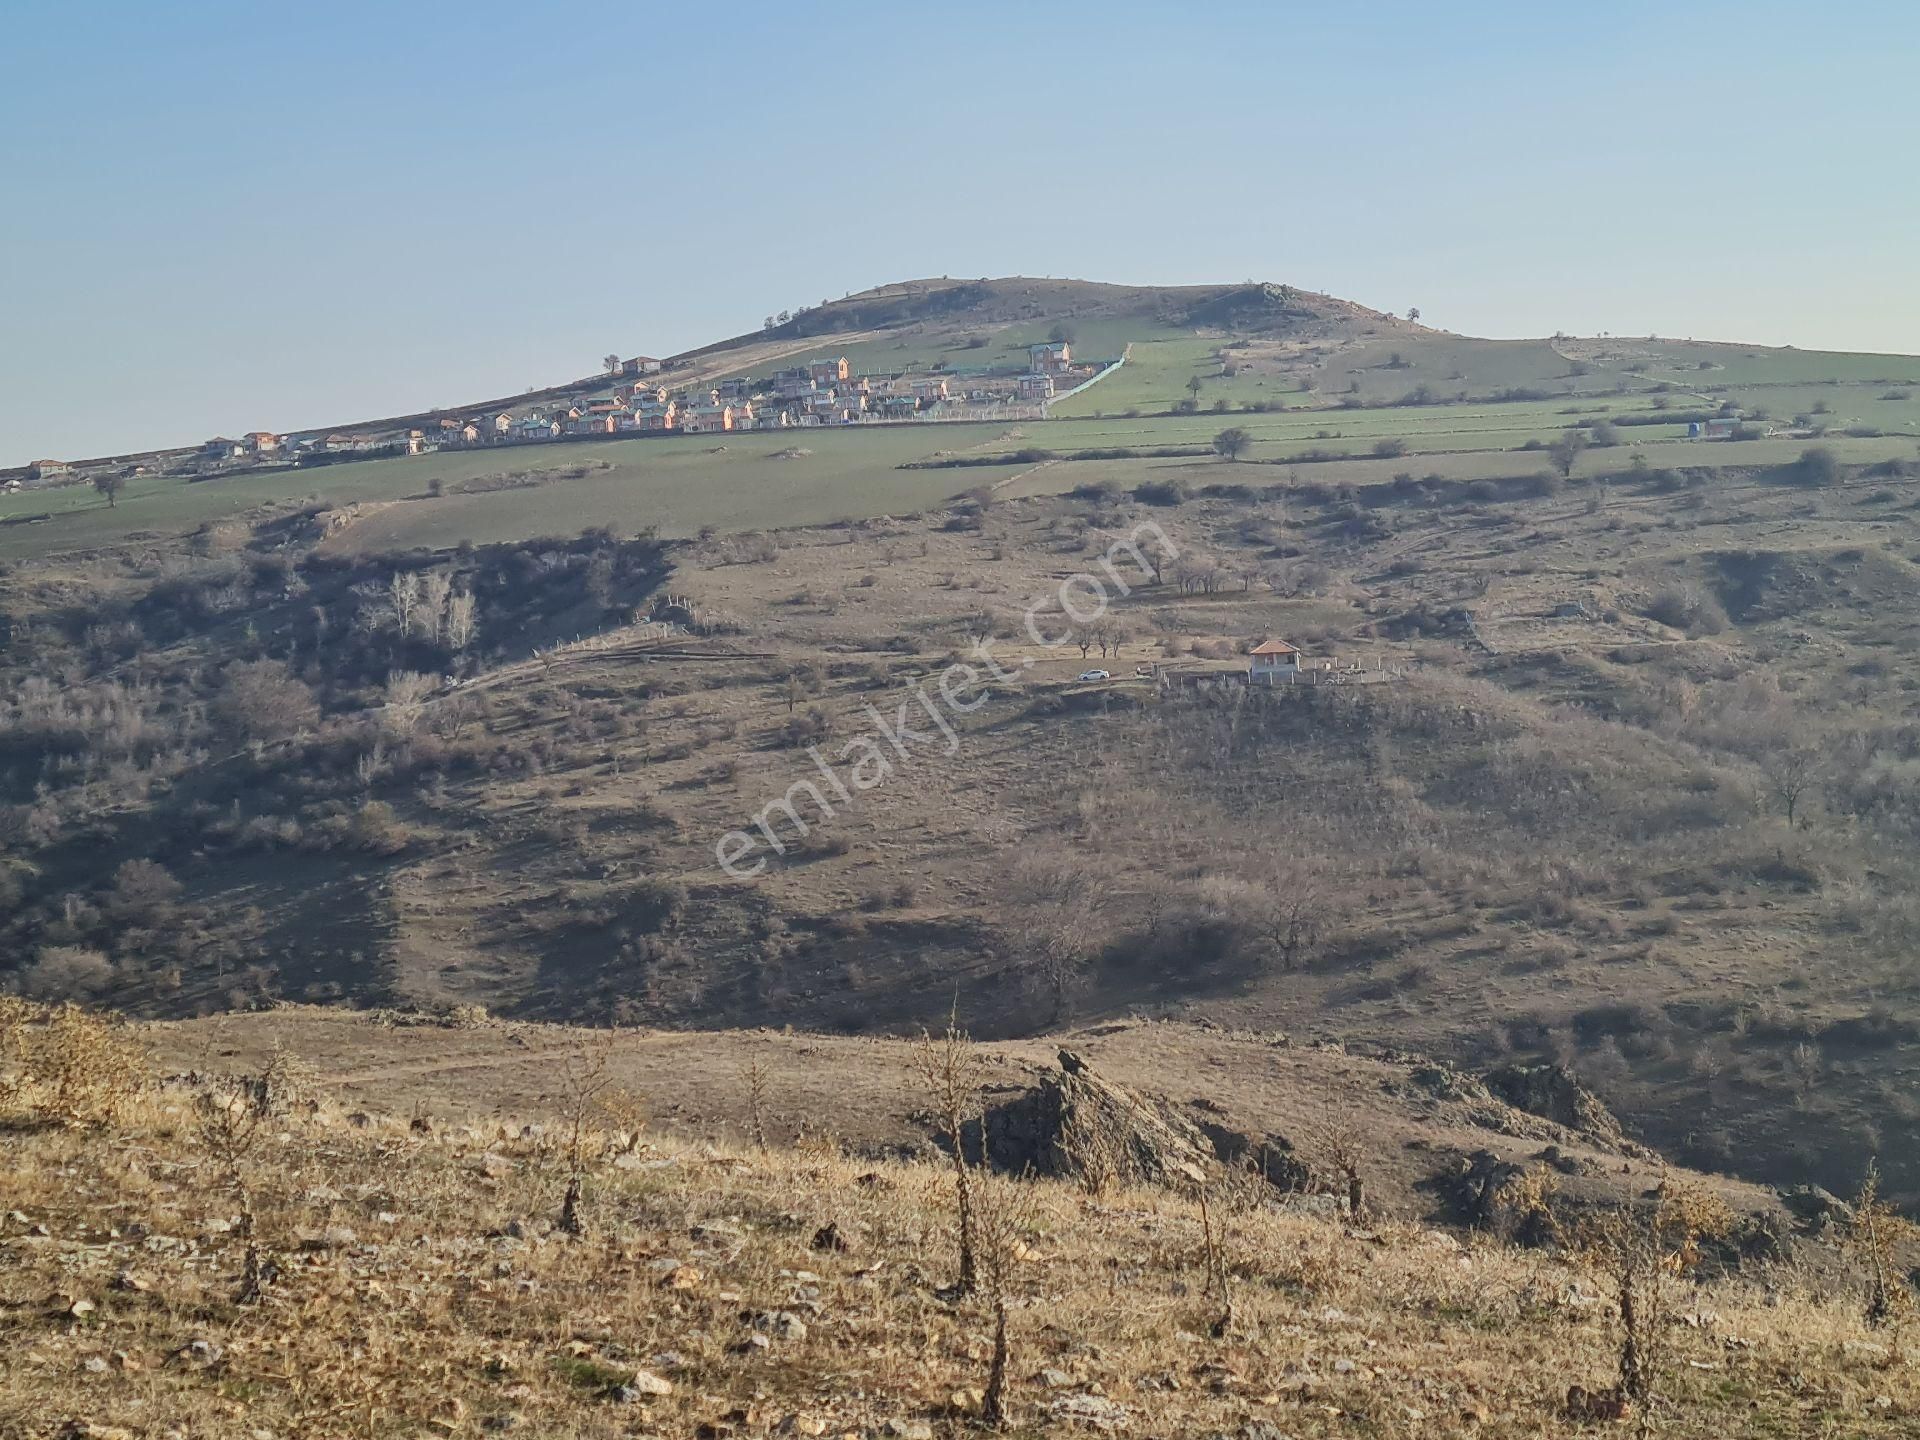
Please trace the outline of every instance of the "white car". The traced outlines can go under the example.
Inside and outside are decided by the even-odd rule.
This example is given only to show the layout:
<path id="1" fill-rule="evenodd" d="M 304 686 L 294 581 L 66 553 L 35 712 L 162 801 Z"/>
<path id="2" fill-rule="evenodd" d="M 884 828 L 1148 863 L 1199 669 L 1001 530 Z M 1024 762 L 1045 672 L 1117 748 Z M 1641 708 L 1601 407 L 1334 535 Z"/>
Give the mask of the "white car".
<path id="1" fill-rule="evenodd" d="M 1082 672 L 1078 677 L 1078 681 L 1085 682 L 1103 681 L 1110 678 L 1109 672 L 1103 669 L 1093 669 Z"/>

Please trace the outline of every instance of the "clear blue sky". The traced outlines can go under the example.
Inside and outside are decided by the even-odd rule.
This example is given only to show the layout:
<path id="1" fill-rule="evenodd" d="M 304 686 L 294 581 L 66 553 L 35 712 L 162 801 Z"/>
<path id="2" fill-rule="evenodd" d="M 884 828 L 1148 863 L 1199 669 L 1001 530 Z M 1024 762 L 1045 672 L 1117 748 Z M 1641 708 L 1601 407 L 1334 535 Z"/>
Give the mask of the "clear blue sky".
<path id="1" fill-rule="evenodd" d="M 1920 6 L 1898 3 L 1332 4 L 732 4 L 264 3 L 11 0 L 0 32 L 0 463 L 102 454 L 258 428 L 285 430 L 480 398 L 588 373 L 606 351 L 667 353 L 757 326 L 764 314 L 908 276 L 1024 273 L 1152 283 L 1266 279 L 1321 289 L 1473 334 L 1645 333 L 1920 352 L 1920 184 L 1915 183 Z"/>

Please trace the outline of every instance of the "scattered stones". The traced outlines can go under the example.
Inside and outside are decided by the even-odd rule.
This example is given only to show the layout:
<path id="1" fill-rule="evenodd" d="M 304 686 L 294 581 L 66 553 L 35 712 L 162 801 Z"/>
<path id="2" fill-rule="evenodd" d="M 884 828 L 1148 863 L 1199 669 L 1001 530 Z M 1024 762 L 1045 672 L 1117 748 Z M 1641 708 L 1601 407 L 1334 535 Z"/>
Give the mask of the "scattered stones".
<path id="1" fill-rule="evenodd" d="M 1131 1417 L 1126 1407 L 1113 1400 L 1093 1395 L 1073 1395 L 1056 1399 L 1048 1408 L 1055 1418 L 1092 1427 L 1105 1432 L 1125 1428 Z"/>
<path id="2" fill-rule="evenodd" d="M 784 1341 L 798 1341 L 807 1338 L 808 1328 L 803 1319 L 789 1310 L 761 1311 L 752 1317 L 752 1324 L 755 1330 L 776 1339 Z"/>

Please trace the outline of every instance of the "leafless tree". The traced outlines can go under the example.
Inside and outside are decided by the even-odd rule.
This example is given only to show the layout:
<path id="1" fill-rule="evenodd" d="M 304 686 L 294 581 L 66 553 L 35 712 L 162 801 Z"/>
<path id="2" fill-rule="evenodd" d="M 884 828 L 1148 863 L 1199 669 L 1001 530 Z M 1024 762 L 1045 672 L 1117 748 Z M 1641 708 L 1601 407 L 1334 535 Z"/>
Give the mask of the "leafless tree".
<path id="1" fill-rule="evenodd" d="M 768 1148 L 765 1120 L 766 1100 L 769 1084 L 768 1070 L 758 1056 L 754 1056 L 741 1068 L 741 1077 L 746 1090 L 750 1134 L 757 1151 L 764 1155 Z"/>
<path id="2" fill-rule="evenodd" d="M 239 1208 L 237 1232 L 246 1243 L 242 1274 L 236 1298 L 238 1304 L 252 1304 L 260 1300 L 266 1281 L 266 1270 L 258 1241 L 252 1174 L 253 1158 L 272 1110 L 258 1101 L 259 1092 L 244 1084 L 220 1082 L 201 1090 L 195 1099 L 195 1134 L 202 1149 L 208 1154 Z"/>
<path id="3" fill-rule="evenodd" d="M 420 577 L 413 572 L 396 571 L 390 579 L 387 594 L 394 624 L 402 638 L 409 638 L 413 632 L 415 617 L 420 607 Z"/>
<path id="4" fill-rule="evenodd" d="M 446 614 L 452 586 L 452 577 L 447 571 L 429 571 L 420 576 L 420 600 L 422 629 L 428 639 L 438 640 L 446 627 Z"/>
<path id="5" fill-rule="evenodd" d="M 1817 782 L 1822 762 L 1822 754 L 1810 745 L 1795 742 L 1785 745 L 1770 752 L 1762 761 L 1762 768 L 1769 790 L 1782 813 L 1789 829 L 1794 829 L 1802 802 Z"/>
<path id="6" fill-rule="evenodd" d="M 1330 1103 L 1308 1130 L 1309 1144 L 1323 1165 L 1335 1172 L 1344 1183 L 1349 1214 L 1357 1220 L 1365 1214 L 1367 1204 L 1362 1169 L 1364 1148 L 1359 1129 L 1350 1118 L 1337 1114 Z"/>
<path id="7" fill-rule="evenodd" d="M 382 724 L 392 733 L 399 736 L 412 735 L 418 729 L 424 710 L 425 699 L 439 686 L 439 677 L 412 671 L 390 671 L 385 683 L 384 700 L 381 715 Z"/>
<path id="8" fill-rule="evenodd" d="M 475 597 L 471 592 L 461 591 L 448 596 L 446 609 L 445 632 L 448 645 L 456 652 L 464 652 L 471 644 L 475 635 L 477 618 Z"/>
<path id="9" fill-rule="evenodd" d="M 1011 1366 L 1009 1323 L 1009 1300 L 1018 1264 L 1027 1252 L 1023 1234 L 1033 1227 L 1035 1195 L 1032 1185 L 982 1171 L 976 1197 L 980 1284 L 994 1316 L 993 1343 L 981 1414 L 982 1424 L 992 1428 L 1003 1428 L 1008 1424 L 1007 1379 Z"/>
<path id="10" fill-rule="evenodd" d="M 318 722 L 319 708 L 312 691 L 279 660 L 263 659 L 229 667 L 225 687 L 217 705 L 229 721 L 258 739 L 278 739 L 306 729 Z"/>
<path id="11" fill-rule="evenodd" d="M 1050 1000 L 1052 1023 L 1062 1021 L 1070 1012 L 1093 947 L 1093 927 L 1100 897 L 1091 873 L 1072 857 L 1035 851 L 1017 857 L 1009 878 L 1008 895 L 1024 909 L 1024 961 L 1029 973 L 1041 984 Z"/>

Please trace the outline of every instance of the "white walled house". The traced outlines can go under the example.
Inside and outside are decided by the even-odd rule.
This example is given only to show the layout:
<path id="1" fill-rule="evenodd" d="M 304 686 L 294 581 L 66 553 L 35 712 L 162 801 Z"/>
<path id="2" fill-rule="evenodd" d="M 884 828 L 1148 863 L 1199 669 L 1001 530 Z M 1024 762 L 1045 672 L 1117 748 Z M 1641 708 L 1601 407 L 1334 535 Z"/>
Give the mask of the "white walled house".
<path id="1" fill-rule="evenodd" d="M 1269 639 L 1254 647 L 1249 653 L 1248 679 L 1250 684 L 1288 684 L 1294 681 L 1303 665 L 1303 655 L 1297 648 L 1279 639 Z"/>

